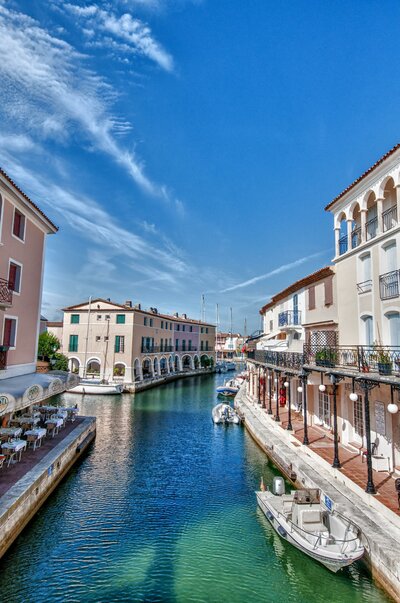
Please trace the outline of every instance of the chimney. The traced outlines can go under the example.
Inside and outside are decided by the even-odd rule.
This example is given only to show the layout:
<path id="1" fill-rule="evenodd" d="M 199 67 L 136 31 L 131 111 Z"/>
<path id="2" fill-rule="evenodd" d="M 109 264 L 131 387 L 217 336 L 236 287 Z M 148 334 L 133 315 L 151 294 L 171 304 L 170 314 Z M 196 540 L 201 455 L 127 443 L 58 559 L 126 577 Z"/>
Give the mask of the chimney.
<path id="1" fill-rule="evenodd" d="M 179 315 L 176 311 L 173 316 L 177 318 L 179 317 Z"/>
<path id="2" fill-rule="evenodd" d="M 124 305 L 128 308 L 132 308 L 132 302 L 131 300 L 127 300 Z"/>
<path id="3" fill-rule="evenodd" d="M 135 305 L 134 308 L 134 309 L 139 310 L 141 310 L 141 304 L 139 303 Z"/>
<path id="4" fill-rule="evenodd" d="M 185 313 L 181 315 L 183 316 L 182 317 L 183 319 L 187 319 L 187 314 Z"/>

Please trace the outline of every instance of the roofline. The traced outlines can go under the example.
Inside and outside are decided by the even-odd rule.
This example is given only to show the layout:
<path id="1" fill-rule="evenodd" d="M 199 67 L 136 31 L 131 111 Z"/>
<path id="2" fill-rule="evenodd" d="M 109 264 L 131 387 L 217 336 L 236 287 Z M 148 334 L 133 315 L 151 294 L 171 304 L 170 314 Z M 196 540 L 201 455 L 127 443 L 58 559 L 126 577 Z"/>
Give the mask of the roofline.
<path id="1" fill-rule="evenodd" d="M 4 170 L 4 169 L 0 167 L 0 173 L 15 190 L 21 195 L 36 212 L 38 212 L 47 224 L 50 229 L 55 233 L 60 229 L 55 225 L 48 217 L 30 198 L 27 194 L 22 191 L 22 190 L 12 179 Z"/>
<path id="2" fill-rule="evenodd" d="M 119 311 L 122 309 L 127 312 L 136 312 L 148 315 L 152 317 L 158 317 L 173 321 L 174 322 L 184 322 L 207 326 L 216 327 L 216 325 L 198 320 L 193 319 L 189 318 L 178 317 L 161 313 L 156 313 L 149 310 L 141 309 L 124 305 L 102 298 L 98 298 L 91 300 L 91 304 L 98 302 L 108 303 L 119 307 L 116 309 L 107 309 L 107 312 L 112 312 Z M 84 305 L 86 305 L 90 302 L 83 302 L 83 303 L 67 307 L 62 309 L 63 312 L 67 312 L 80 309 Z M 85 309 L 81 311 L 88 311 L 88 309 Z"/>
<path id="3" fill-rule="evenodd" d="M 325 211 L 329 211 L 335 203 L 351 190 L 358 184 L 368 175 L 372 172 L 387 159 L 397 151 L 400 147 L 400 143 L 392 148 L 379 159 L 369 168 L 363 173 L 338 195 L 325 207 Z"/>
<path id="4" fill-rule="evenodd" d="M 280 301 L 289 295 L 308 285 L 312 284 L 321 280 L 331 275 L 335 274 L 334 270 L 329 266 L 325 266 L 317 271 L 297 281 L 285 289 L 274 295 L 269 302 L 262 307 L 259 312 L 262 315 L 269 309 L 273 307 L 278 301 Z"/>

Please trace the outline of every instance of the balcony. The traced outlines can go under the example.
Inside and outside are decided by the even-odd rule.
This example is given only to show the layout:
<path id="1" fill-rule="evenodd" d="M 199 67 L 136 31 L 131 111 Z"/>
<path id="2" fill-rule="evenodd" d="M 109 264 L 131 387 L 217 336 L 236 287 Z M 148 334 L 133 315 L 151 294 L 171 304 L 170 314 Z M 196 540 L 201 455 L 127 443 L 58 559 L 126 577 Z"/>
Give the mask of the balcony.
<path id="1" fill-rule="evenodd" d="M 0 279 L 0 307 L 5 308 L 12 307 L 13 292 L 11 288 L 10 289 L 10 284 L 8 280 L 1 278 Z"/>
<path id="2" fill-rule="evenodd" d="M 370 292 L 372 291 L 372 279 L 369 279 L 363 282 L 357 283 L 357 288 L 358 294 L 360 294 Z"/>
<path id="3" fill-rule="evenodd" d="M 397 210 L 397 206 L 395 205 L 382 213 L 383 227 L 383 232 L 385 232 L 389 230 L 395 226 L 398 222 Z"/>
<path id="4" fill-rule="evenodd" d="M 380 296 L 381 300 L 385 300 L 395 298 L 399 296 L 399 284 L 400 270 L 395 270 L 379 276 L 379 280 L 380 290 Z"/>
<path id="5" fill-rule="evenodd" d="M 378 232 L 378 217 L 374 217 L 366 222 L 365 226 L 366 234 L 366 239 L 367 241 L 372 239 L 376 237 Z"/>
<path id="6" fill-rule="evenodd" d="M 361 227 L 357 227 L 352 230 L 351 235 L 351 248 L 353 249 L 357 247 L 361 244 Z"/>
<path id="7" fill-rule="evenodd" d="M 176 353 L 177 352 L 189 352 L 187 353 L 196 352 L 197 350 L 197 348 L 193 347 L 194 346 L 188 347 L 179 346 L 175 348 Z"/>
<path id="8" fill-rule="evenodd" d="M 256 350 L 248 352 L 248 358 L 253 359 L 264 364 L 271 365 L 284 369 L 290 369 L 301 370 L 304 363 L 304 354 L 295 352 L 280 352 L 272 351 Z"/>
<path id="9" fill-rule="evenodd" d="M 146 345 L 142 345 L 141 348 L 141 353 L 147 353 L 151 354 L 156 353 L 173 352 L 175 347 L 171 346 L 162 346 L 156 345 L 150 346 Z"/>
<path id="10" fill-rule="evenodd" d="M 278 318 L 278 326 L 282 327 L 301 326 L 301 312 L 297 310 L 290 310 L 279 313 Z"/>
<path id="11" fill-rule="evenodd" d="M 0 348 L 0 370 L 5 370 L 7 367 L 7 356 L 9 348 L 9 346 L 5 346 L 1 345 Z"/>
<path id="12" fill-rule="evenodd" d="M 348 238 L 346 234 L 339 239 L 339 255 L 341 255 L 347 252 L 348 248 Z"/>

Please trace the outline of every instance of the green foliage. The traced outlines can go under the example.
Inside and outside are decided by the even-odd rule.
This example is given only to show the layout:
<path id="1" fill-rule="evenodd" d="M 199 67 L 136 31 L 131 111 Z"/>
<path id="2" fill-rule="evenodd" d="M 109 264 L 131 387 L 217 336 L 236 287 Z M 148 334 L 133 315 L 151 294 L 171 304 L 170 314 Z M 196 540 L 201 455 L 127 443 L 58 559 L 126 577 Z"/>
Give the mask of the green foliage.
<path id="1" fill-rule="evenodd" d="M 49 361 L 52 357 L 53 358 L 60 347 L 60 342 L 56 336 L 46 331 L 39 335 L 38 348 L 38 359 L 45 360 Z"/>
<path id="2" fill-rule="evenodd" d="M 55 361 L 53 365 L 53 361 L 52 363 L 52 370 L 68 371 L 68 357 L 61 353 L 55 353 L 51 359 Z"/>

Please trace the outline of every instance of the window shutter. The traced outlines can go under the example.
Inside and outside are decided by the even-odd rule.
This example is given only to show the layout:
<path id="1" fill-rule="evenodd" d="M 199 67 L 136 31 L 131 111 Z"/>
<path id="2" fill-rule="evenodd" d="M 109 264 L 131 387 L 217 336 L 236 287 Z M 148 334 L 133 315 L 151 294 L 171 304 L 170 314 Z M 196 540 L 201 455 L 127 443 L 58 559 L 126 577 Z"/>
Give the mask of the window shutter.
<path id="1" fill-rule="evenodd" d="M 9 319 L 5 319 L 4 324 L 4 330 L 3 345 L 10 346 L 11 346 L 11 341 L 12 321 Z"/>
<path id="2" fill-rule="evenodd" d="M 311 310 L 315 309 L 316 305 L 315 302 L 315 286 L 313 285 L 314 286 L 310 286 L 308 290 L 308 309 Z"/>
<path id="3" fill-rule="evenodd" d="M 17 211 L 15 211 L 14 216 L 13 230 L 13 234 L 18 237 L 20 237 L 21 219 L 21 214 Z"/>
<path id="4" fill-rule="evenodd" d="M 13 291 L 17 290 L 16 289 L 16 281 L 17 271 L 17 267 L 16 265 L 11 263 L 9 267 L 9 288 Z"/>
<path id="5" fill-rule="evenodd" d="M 331 277 L 324 281 L 325 293 L 325 306 L 327 306 L 332 305 L 333 301 L 333 278 Z"/>

